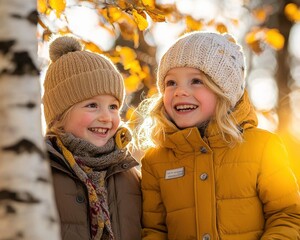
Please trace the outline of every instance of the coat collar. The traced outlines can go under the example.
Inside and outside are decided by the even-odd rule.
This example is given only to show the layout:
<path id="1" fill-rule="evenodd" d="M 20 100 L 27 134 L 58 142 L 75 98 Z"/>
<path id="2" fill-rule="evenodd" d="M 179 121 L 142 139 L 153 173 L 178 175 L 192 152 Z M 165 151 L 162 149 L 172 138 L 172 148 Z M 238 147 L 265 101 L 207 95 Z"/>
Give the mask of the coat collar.
<path id="1" fill-rule="evenodd" d="M 61 153 L 54 147 L 56 145 L 51 141 L 54 141 L 54 136 L 48 137 L 50 136 L 46 136 L 46 145 L 47 151 L 50 156 L 50 166 L 54 168 L 64 172 L 72 176 L 76 176 L 73 174 L 74 172 L 65 159 Z"/>

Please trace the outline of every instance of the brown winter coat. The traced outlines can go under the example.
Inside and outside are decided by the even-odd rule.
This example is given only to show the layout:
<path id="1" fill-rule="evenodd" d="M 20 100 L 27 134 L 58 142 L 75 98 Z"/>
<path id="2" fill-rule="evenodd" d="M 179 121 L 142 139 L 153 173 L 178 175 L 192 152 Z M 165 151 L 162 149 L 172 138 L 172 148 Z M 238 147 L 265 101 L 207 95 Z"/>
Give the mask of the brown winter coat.
<path id="1" fill-rule="evenodd" d="M 91 240 L 89 221 L 88 200 L 86 187 L 73 172 L 60 152 L 59 153 L 52 142 L 48 138 L 47 143 L 47 147 L 50 159 L 56 202 L 61 222 L 61 228 L 62 240 Z M 137 240 L 141 239 L 141 202 L 140 175 L 135 166 L 139 164 L 135 161 L 126 161 L 118 165 L 112 166 L 108 169 L 106 180 L 108 191 L 108 201 L 114 235 L 116 240 Z"/>

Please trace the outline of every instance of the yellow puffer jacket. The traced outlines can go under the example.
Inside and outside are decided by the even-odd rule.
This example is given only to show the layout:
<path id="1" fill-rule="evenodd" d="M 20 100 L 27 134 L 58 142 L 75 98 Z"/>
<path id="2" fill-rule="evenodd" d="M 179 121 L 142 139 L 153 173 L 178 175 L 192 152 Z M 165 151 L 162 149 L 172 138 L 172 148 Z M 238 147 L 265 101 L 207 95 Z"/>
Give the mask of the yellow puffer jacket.
<path id="1" fill-rule="evenodd" d="M 189 128 L 182 130 L 167 129 L 164 143 L 164 147 L 150 149 L 142 160 L 143 221 L 144 227 L 142 234 L 144 240 L 245 240 L 268 239 L 293 240 L 300 239 L 300 196 L 296 180 L 288 165 L 287 153 L 280 139 L 272 133 L 256 128 L 257 120 L 246 93 L 233 114 L 244 131 L 244 143 L 230 149 L 220 135 L 213 135 L 216 126 L 210 124 L 206 131 L 206 137 L 202 138 L 197 128 Z"/>

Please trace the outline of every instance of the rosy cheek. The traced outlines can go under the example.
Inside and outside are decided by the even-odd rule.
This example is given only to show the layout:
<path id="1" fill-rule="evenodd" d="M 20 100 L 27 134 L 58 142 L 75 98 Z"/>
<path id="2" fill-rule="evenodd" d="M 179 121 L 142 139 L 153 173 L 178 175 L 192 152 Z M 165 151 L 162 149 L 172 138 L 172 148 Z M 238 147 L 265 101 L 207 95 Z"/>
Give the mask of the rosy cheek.
<path id="1" fill-rule="evenodd" d="M 163 98 L 163 104 L 166 105 L 168 101 L 168 96 L 165 94 Z"/>
<path id="2" fill-rule="evenodd" d="M 87 126 L 92 123 L 94 119 L 93 120 L 92 116 L 84 114 L 78 119 L 78 124 L 81 126 Z"/>
<path id="3" fill-rule="evenodd" d="M 116 115 L 114 119 L 115 125 L 118 127 L 120 123 L 121 119 L 119 115 Z"/>

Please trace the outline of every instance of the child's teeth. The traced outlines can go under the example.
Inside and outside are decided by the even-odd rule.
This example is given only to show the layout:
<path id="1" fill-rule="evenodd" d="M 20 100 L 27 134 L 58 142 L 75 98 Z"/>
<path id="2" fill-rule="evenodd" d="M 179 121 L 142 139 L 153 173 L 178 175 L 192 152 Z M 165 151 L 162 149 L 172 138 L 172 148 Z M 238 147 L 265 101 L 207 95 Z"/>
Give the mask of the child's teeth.
<path id="1" fill-rule="evenodd" d="M 107 132 L 109 130 L 105 128 L 91 128 L 91 131 L 101 133 L 103 134 Z"/>
<path id="2" fill-rule="evenodd" d="M 180 105 L 176 106 L 177 111 L 178 110 L 193 109 L 197 108 L 197 106 L 193 105 Z"/>

